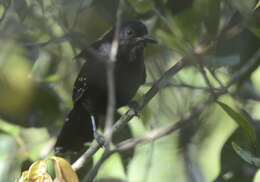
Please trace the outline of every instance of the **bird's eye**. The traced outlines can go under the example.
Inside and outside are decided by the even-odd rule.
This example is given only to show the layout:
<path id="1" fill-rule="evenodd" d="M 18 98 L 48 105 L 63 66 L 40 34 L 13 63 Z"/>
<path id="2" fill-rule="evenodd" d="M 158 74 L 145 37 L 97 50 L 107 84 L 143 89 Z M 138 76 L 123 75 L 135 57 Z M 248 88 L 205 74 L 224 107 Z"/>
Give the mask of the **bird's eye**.
<path id="1" fill-rule="evenodd" d="M 130 29 L 127 30 L 127 35 L 129 36 L 133 36 L 134 35 L 134 31 Z"/>

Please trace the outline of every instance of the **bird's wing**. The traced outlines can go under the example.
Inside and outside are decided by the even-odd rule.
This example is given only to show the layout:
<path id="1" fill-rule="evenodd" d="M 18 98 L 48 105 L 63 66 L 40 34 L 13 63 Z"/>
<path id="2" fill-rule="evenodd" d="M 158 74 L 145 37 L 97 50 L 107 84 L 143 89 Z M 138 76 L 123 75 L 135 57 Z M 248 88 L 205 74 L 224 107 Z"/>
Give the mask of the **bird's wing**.
<path id="1" fill-rule="evenodd" d="M 72 98 L 74 103 L 81 99 L 85 92 L 86 92 L 88 84 L 87 82 L 87 78 L 86 71 L 84 71 L 86 68 L 87 64 L 85 63 L 82 68 L 74 84 Z M 100 41 L 96 41 L 89 46 L 91 47 L 88 47 L 83 50 L 75 57 L 76 59 L 83 58 L 88 60 L 89 61 L 95 60 L 95 57 L 93 57 L 91 52 L 89 50 L 91 49 L 96 52 L 99 53 L 99 47 L 101 46 L 101 42 Z"/>
<path id="2" fill-rule="evenodd" d="M 81 99 L 84 94 L 87 90 L 88 85 L 87 82 L 87 75 L 83 74 L 80 73 L 77 78 L 74 84 L 72 98 L 74 103 Z"/>
<path id="3" fill-rule="evenodd" d="M 88 75 L 90 70 L 93 73 L 95 72 L 94 70 L 97 69 L 101 70 L 104 66 L 102 60 L 97 60 L 97 58 L 91 53 L 90 53 L 88 48 L 87 48 L 81 52 L 77 57 L 87 59 L 87 61 L 83 66 L 74 84 L 73 91 L 72 100 L 73 98 L 74 103 L 81 99 L 85 92 L 86 92 L 87 88 L 91 83 L 88 82 L 88 78 L 88 77 L 92 75 Z M 109 57 L 111 44 L 107 42 L 102 42 L 102 40 L 101 40 L 94 42 L 91 46 L 91 48 L 95 51 L 96 51 L 97 56 L 105 61 L 108 56 Z M 95 69 L 93 70 L 91 70 L 91 69 Z M 89 80 L 93 80 L 91 79 L 89 79 Z"/>

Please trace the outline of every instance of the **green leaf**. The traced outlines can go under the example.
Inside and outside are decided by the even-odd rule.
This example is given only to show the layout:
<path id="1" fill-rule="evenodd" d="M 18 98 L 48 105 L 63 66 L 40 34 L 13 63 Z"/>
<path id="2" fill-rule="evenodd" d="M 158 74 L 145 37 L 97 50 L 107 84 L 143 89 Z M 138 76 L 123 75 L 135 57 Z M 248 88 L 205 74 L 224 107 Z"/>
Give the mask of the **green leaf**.
<path id="1" fill-rule="evenodd" d="M 252 27 L 251 26 L 250 30 L 253 34 L 259 38 L 260 38 L 260 28 Z"/>
<path id="2" fill-rule="evenodd" d="M 255 157 L 253 154 L 248 151 L 245 150 L 238 145 L 234 142 L 232 142 L 232 146 L 235 151 L 242 159 L 248 163 L 257 167 L 260 167 L 260 158 Z"/>
<path id="3" fill-rule="evenodd" d="M 13 136 L 17 137 L 19 134 L 19 126 L 14 125 L 7 122 L 4 122 L 6 121 L 0 119 L 0 132 L 1 130 Z"/>
<path id="4" fill-rule="evenodd" d="M 260 180 L 260 170 L 259 168 L 255 174 L 253 182 L 259 182 Z"/>
<path id="5" fill-rule="evenodd" d="M 240 126 L 245 133 L 249 140 L 253 145 L 255 148 L 256 146 L 256 135 L 250 123 L 248 118 L 245 116 L 235 111 L 227 105 L 221 102 L 217 101 L 217 102 L 226 113 Z"/>
<path id="6" fill-rule="evenodd" d="M 260 1 L 258 1 L 257 6 L 256 4 L 255 9 L 259 8 L 260 6 Z"/>

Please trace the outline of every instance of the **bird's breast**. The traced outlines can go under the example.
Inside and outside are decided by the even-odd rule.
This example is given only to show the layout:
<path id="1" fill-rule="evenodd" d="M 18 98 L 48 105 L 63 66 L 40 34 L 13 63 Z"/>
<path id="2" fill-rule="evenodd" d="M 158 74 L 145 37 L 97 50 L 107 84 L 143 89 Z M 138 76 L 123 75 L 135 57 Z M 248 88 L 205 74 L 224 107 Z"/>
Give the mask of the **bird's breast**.
<path id="1" fill-rule="evenodd" d="M 117 64 L 115 68 L 115 73 L 114 78 L 115 76 L 116 94 L 116 98 L 117 106 L 120 107 L 128 104 L 135 95 L 137 91 L 141 84 L 143 84 L 144 79 L 145 75 L 145 69 L 144 64 L 143 62 L 139 62 L 137 63 L 133 63 L 125 64 L 127 63 L 121 64 Z"/>

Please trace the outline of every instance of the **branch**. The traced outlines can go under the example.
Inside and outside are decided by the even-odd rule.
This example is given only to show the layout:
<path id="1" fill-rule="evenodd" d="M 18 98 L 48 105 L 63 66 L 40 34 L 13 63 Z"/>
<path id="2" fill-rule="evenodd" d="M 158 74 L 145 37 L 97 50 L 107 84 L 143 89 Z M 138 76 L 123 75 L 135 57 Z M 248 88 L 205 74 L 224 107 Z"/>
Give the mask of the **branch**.
<path id="1" fill-rule="evenodd" d="M 234 73 L 231 79 L 227 85 L 227 87 L 229 87 L 234 83 L 240 80 L 241 77 L 242 79 L 241 75 L 245 75 L 251 68 L 255 66 L 255 64 L 259 61 L 260 57 L 260 47 L 248 62 L 247 64 L 243 66 L 240 70 Z"/>
<path id="2" fill-rule="evenodd" d="M 136 139 L 129 139 L 122 142 L 117 145 L 115 151 L 117 152 L 121 152 L 129 149 L 134 147 L 139 144 L 143 144 L 146 143 L 151 142 L 160 138 L 164 136 L 166 136 L 183 127 L 196 117 L 211 103 L 213 102 L 213 100 L 211 96 L 207 101 L 204 102 L 199 104 L 189 112 L 179 121 L 173 124 L 167 125 L 169 126 L 158 128 L 160 129 L 155 129 L 144 136 L 140 138 Z"/>
<path id="3" fill-rule="evenodd" d="M 105 150 L 105 151 L 97 163 L 84 178 L 82 181 L 85 182 L 93 182 L 96 175 L 99 169 L 105 160 L 109 158 L 110 156 L 116 152 L 117 151 L 112 150 L 114 151 L 109 150 Z"/>
<path id="4" fill-rule="evenodd" d="M 180 83 L 174 83 L 168 82 L 165 86 L 165 88 L 172 87 L 186 88 L 191 89 L 197 90 L 208 91 L 209 93 L 210 89 L 207 87 L 199 86 L 187 84 L 182 82 Z M 151 86 L 155 83 L 153 82 L 149 82 L 151 83 L 146 83 L 145 86 Z M 220 89 L 218 88 L 213 88 L 215 92 L 220 91 Z"/>
<path id="5" fill-rule="evenodd" d="M 109 148 L 109 144 L 112 137 L 112 128 L 114 119 L 114 115 L 116 102 L 114 74 L 114 70 L 119 43 L 118 41 L 119 39 L 119 34 L 121 22 L 122 4 L 121 0 L 119 3 L 117 13 L 117 19 L 115 27 L 114 37 L 111 48 L 110 52 L 110 56 L 107 62 L 106 63 L 106 68 L 108 83 L 107 88 L 108 86 L 108 97 L 107 110 L 105 124 L 105 129 L 104 133 L 107 146 L 105 146 L 105 150 L 97 164 L 92 168 L 91 172 L 87 173 L 83 180 L 85 182 L 92 182 L 97 174 L 99 168 L 104 161 L 109 157 L 111 152 Z"/>
<path id="6" fill-rule="evenodd" d="M 152 88 L 144 95 L 139 103 L 139 108 L 137 108 L 137 111 L 139 111 L 145 107 L 149 102 L 158 92 L 161 88 L 163 88 L 170 78 L 179 72 L 185 65 L 185 58 L 183 58 L 173 66 L 167 71 L 164 74 L 158 81 L 156 81 Z M 100 148 L 99 146 L 95 141 L 94 144 L 75 162 L 74 162 L 72 166 L 74 170 L 77 170 L 81 168 L 85 162 L 89 160 L 94 153 Z M 135 116 L 135 112 L 132 108 L 128 110 L 126 114 L 125 114 L 113 125 L 112 130 L 112 134 L 114 133 L 127 124 L 127 122 Z"/>
<path id="7" fill-rule="evenodd" d="M 104 161 L 111 155 L 116 152 L 121 152 L 137 146 L 137 145 L 142 144 L 148 143 L 170 134 L 174 132 L 188 124 L 195 117 L 199 116 L 202 111 L 210 104 L 214 102 L 217 98 L 224 94 L 228 93 L 228 88 L 246 74 L 251 68 L 254 64 L 260 57 L 259 50 L 249 62 L 251 66 L 248 66 L 244 69 L 239 70 L 231 79 L 227 84 L 227 86 L 223 88 L 223 84 L 220 89 L 221 91 L 215 94 L 210 96 L 207 100 L 199 104 L 194 108 L 179 121 L 177 123 L 171 124 L 166 127 L 159 128 L 152 131 L 140 138 L 136 139 L 129 139 L 122 142 L 116 145 L 116 149 L 106 152 L 103 157 L 99 160 L 96 166 L 89 172 L 89 177 L 96 173 Z M 142 100 L 146 100 L 144 98 L 150 98 L 149 94 L 153 95 L 153 88 L 159 87 L 159 86 L 163 86 L 163 82 L 166 81 L 168 77 L 172 70 L 178 71 L 175 74 L 179 71 L 177 66 L 181 66 L 181 61 L 184 67 L 183 59 L 166 72 L 154 85 L 145 95 Z M 127 122 L 132 115 L 134 115 L 134 110 L 133 112 L 131 108 L 114 126 L 114 133 L 121 127 L 120 122 L 122 125 Z M 151 100 L 149 99 L 148 102 L 143 102 L 143 104 L 146 104 Z"/>
<path id="8" fill-rule="evenodd" d="M 158 129 L 155 129 L 144 136 L 140 138 L 136 139 L 128 139 L 116 145 L 116 149 L 110 151 L 106 150 L 95 166 L 90 171 L 86 177 L 84 178 L 83 182 L 89 182 L 93 181 L 93 180 L 102 164 L 107 159 L 113 154 L 117 152 L 122 152 L 138 145 L 139 144 L 144 144 L 158 139 L 164 136 L 168 135 L 181 128 L 185 125 L 189 123 L 189 121 L 193 120 L 193 118 L 197 116 L 202 112 L 204 108 L 208 106 L 208 104 L 213 100 L 209 100 L 197 106 L 197 107 L 192 110 L 185 116 L 179 121 L 166 127 L 162 127 Z"/>
<path id="9" fill-rule="evenodd" d="M 199 70 L 202 75 L 205 82 L 209 88 L 210 92 L 215 99 L 216 97 L 216 95 L 214 91 L 214 88 L 211 83 L 204 69 L 204 65 L 202 60 L 201 60 L 199 56 L 195 55 L 192 57 L 194 57 L 199 67 Z"/>
<path id="10" fill-rule="evenodd" d="M 114 75 L 114 70 L 119 43 L 118 41 L 119 39 L 119 34 L 121 22 L 122 5 L 122 1 L 119 1 L 117 13 L 117 19 L 115 27 L 114 38 L 113 42 L 111 47 L 109 60 L 107 62 L 107 67 L 106 67 L 108 83 L 107 82 L 108 92 L 108 100 L 106 117 L 105 124 L 105 128 L 104 132 L 106 141 L 104 141 L 108 144 L 110 142 L 112 135 L 112 127 L 114 119 L 114 115 L 116 102 L 115 84 Z"/>

